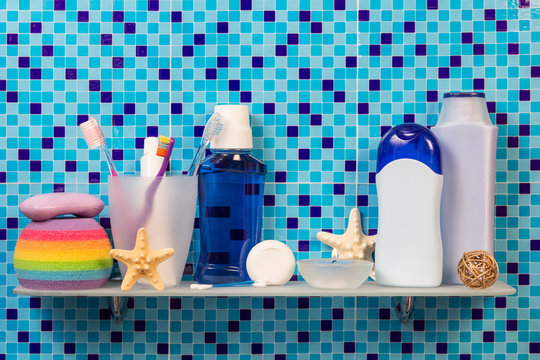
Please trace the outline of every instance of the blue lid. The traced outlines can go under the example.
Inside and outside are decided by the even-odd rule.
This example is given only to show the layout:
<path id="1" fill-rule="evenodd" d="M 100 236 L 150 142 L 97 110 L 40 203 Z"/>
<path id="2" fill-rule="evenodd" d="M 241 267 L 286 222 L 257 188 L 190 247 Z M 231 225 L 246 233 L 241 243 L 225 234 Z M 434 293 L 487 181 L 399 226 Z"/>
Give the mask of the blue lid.
<path id="1" fill-rule="evenodd" d="M 413 159 L 421 162 L 433 170 L 436 174 L 442 174 L 440 148 L 437 140 L 433 133 L 428 129 L 420 124 L 410 123 L 396 126 L 389 130 L 382 138 L 378 148 L 378 152 L 377 173 L 379 173 L 386 165 L 395 160 L 404 158 Z"/>
<path id="2" fill-rule="evenodd" d="M 477 92 L 448 92 L 450 93 L 445 93 L 443 96 L 443 98 L 447 98 L 464 97 L 476 97 L 485 98 L 485 93 Z"/>

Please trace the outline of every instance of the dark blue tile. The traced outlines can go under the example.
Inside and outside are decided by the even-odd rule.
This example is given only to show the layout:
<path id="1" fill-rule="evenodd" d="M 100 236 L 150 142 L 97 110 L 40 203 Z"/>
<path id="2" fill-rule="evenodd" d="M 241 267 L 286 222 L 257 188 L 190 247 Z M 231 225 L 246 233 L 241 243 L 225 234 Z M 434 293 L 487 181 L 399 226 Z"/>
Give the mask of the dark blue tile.
<path id="1" fill-rule="evenodd" d="M 436 353 L 439 354 L 448 354 L 448 343 L 436 343 Z"/>
<path id="2" fill-rule="evenodd" d="M 287 126 L 287 137 L 298 137 L 298 126 Z"/>
<path id="3" fill-rule="evenodd" d="M 65 79 L 68 80 L 73 80 L 77 79 L 77 69 L 72 68 L 69 68 L 65 69 Z"/>
<path id="4" fill-rule="evenodd" d="M 299 21 L 302 22 L 307 22 L 311 21 L 311 15 L 310 11 L 306 10 L 302 10 L 300 11 L 299 12 Z"/>
<path id="5" fill-rule="evenodd" d="M 496 10 L 494 9 L 485 9 L 484 12 L 484 20 L 496 20 Z"/>
<path id="6" fill-rule="evenodd" d="M 323 26 L 322 22 L 312 22 L 311 25 L 311 33 L 322 33 L 323 31 Z"/>
<path id="7" fill-rule="evenodd" d="M 112 45 L 112 34 L 101 34 L 101 45 Z"/>
<path id="8" fill-rule="evenodd" d="M 473 33 L 467 32 L 463 33 L 462 32 L 461 39 L 462 44 L 472 44 L 473 42 Z"/>
<path id="9" fill-rule="evenodd" d="M 259 354 L 263 354 L 263 344 L 261 343 L 252 343 L 251 346 L 251 354 L 255 354 L 255 355 Z"/>
<path id="10" fill-rule="evenodd" d="M 240 317 L 238 318 L 243 321 L 247 321 L 251 320 L 251 310 L 249 309 L 240 309 L 240 314 L 239 312 Z"/>
<path id="11" fill-rule="evenodd" d="M 309 331 L 299 331 L 297 334 L 297 339 L 298 343 L 305 343 L 310 341 L 310 335 Z"/>
<path id="12" fill-rule="evenodd" d="M 41 114 L 42 112 L 42 104 L 40 103 L 31 103 L 30 106 L 30 114 Z"/>
<path id="13" fill-rule="evenodd" d="M 148 11 L 159 11 L 159 0 L 148 0 L 147 7 Z"/>
<path id="14" fill-rule="evenodd" d="M 405 33 L 415 33 L 415 22 L 413 21 L 405 21 L 403 27 L 404 34 Z"/>
<path id="15" fill-rule="evenodd" d="M 224 343 L 219 343 L 221 344 L 216 344 L 216 354 L 219 355 L 224 355 L 228 354 L 228 344 Z"/>
<path id="16" fill-rule="evenodd" d="M 292 33 L 288 33 L 290 34 L 287 34 L 287 44 L 290 45 L 298 45 L 299 43 L 299 34 Z"/>
<path id="17" fill-rule="evenodd" d="M 136 32 L 136 24 L 134 23 L 125 23 L 124 26 L 124 33 L 127 34 L 135 34 Z"/>
<path id="18" fill-rule="evenodd" d="M 18 43 L 18 34 L 10 33 L 12 34 L 7 34 L 6 41 L 7 44 L 10 45 L 17 45 Z"/>
<path id="19" fill-rule="evenodd" d="M 275 103 L 264 103 L 263 106 L 263 113 L 266 114 L 275 114 Z"/>
<path id="20" fill-rule="evenodd" d="M 134 115 L 135 113 L 136 108 L 136 104 L 132 103 L 125 103 L 124 106 L 124 113 L 125 115 L 129 114 Z"/>
<path id="21" fill-rule="evenodd" d="M 29 332 L 27 331 L 19 331 L 17 334 L 17 342 L 21 343 L 25 343 L 29 342 Z"/>
<path id="22" fill-rule="evenodd" d="M 252 67 L 255 68 L 262 68 L 264 65 L 264 58 L 259 56 L 253 56 L 252 59 Z"/>
<path id="23" fill-rule="evenodd" d="M 264 195 L 263 198 L 263 202 L 264 206 L 275 206 L 275 195 Z"/>
<path id="24" fill-rule="evenodd" d="M 368 195 L 357 195 L 357 206 L 367 206 L 369 205 L 368 200 Z"/>
<path id="25" fill-rule="evenodd" d="M 42 33 L 42 23 L 40 22 L 33 22 L 31 23 L 30 32 L 33 33 Z"/>
<path id="26" fill-rule="evenodd" d="M 240 9 L 243 10 L 252 10 L 252 0 L 240 0 Z"/>
<path id="27" fill-rule="evenodd" d="M 30 69 L 30 79 L 35 79 L 37 80 L 42 78 L 42 70 L 38 68 L 34 68 L 36 69 Z"/>
<path id="28" fill-rule="evenodd" d="M 146 57 L 147 55 L 147 46 L 141 45 L 140 46 L 136 46 L 136 56 L 139 57 Z"/>
<path id="29" fill-rule="evenodd" d="M 74 343 L 64 343 L 64 354 L 75 354 L 76 352 L 76 344 Z"/>
<path id="30" fill-rule="evenodd" d="M 310 158 L 310 149 L 299 149 L 298 152 L 298 159 L 301 160 L 309 160 Z"/>
<path id="31" fill-rule="evenodd" d="M 54 47 L 51 45 L 43 45 L 42 48 L 42 56 L 53 56 L 54 54 Z"/>
<path id="32" fill-rule="evenodd" d="M 21 68 L 29 68 L 30 64 L 30 58 L 28 57 L 19 57 L 18 60 L 18 67 Z"/>
<path id="33" fill-rule="evenodd" d="M 296 218 L 288 217 L 286 220 L 286 225 L 287 229 L 298 229 L 298 218 Z"/>
<path id="34" fill-rule="evenodd" d="M 438 8 L 438 0 L 427 0 L 427 9 L 430 10 L 437 10 Z"/>
<path id="35" fill-rule="evenodd" d="M 170 80 L 171 76 L 170 75 L 170 69 L 159 69 L 159 79 L 162 80 Z"/>
<path id="36" fill-rule="evenodd" d="M 194 34 L 194 45 L 204 45 L 205 43 L 205 34 Z"/>
<path id="37" fill-rule="evenodd" d="M 252 101 L 252 95 L 251 91 L 244 91 L 240 92 L 240 102 L 243 103 L 248 103 Z"/>
<path id="38" fill-rule="evenodd" d="M 357 108 L 357 113 L 360 114 L 369 114 L 369 103 L 358 103 Z"/>
<path id="39" fill-rule="evenodd" d="M 499 32 L 507 32 L 507 20 L 497 20 L 496 23 L 496 31 Z"/>
<path id="40" fill-rule="evenodd" d="M 171 21 L 174 23 L 182 22 L 182 12 L 180 11 L 174 11 L 172 12 L 171 13 Z"/>
<path id="41" fill-rule="evenodd" d="M 113 11 L 113 22 L 124 22 L 124 11 Z"/>
<path id="42" fill-rule="evenodd" d="M 207 80 L 213 80 L 217 79 L 217 69 L 211 68 L 207 68 L 205 71 L 205 76 Z"/>
<path id="43" fill-rule="evenodd" d="M 78 11 L 77 14 L 77 21 L 80 22 L 89 22 L 89 11 Z"/>
<path id="44" fill-rule="evenodd" d="M 308 68 L 300 68 L 299 71 L 299 79 L 310 79 L 310 69 Z"/>
<path id="45" fill-rule="evenodd" d="M 204 342 L 207 343 L 216 343 L 216 333 L 214 332 L 206 332 L 204 335 Z"/>
<path id="46" fill-rule="evenodd" d="M 275 22 L 276 20 L 275 11 L 271 10 L 265 10 L 264 13 L 263 17 L 265 22 Z"/>
<path id="47" fill-rule="evenodd" d="M 343 347 L 344 353 L 355 353 L 356 351 L 356 344 L 353 342 L 344 342 Z"/>
<path id="48" fill-rule="evenodd" d="M 229 26 L 228 22 L 218 22 L 217 25 L 217 33 L 228 33 L 229 31 Z"/>
<path id="49" fill-rule="evenodd" d="M 89 91 L 100 91 L 101 86 L 100 85 L 100 80 L 89 80 Z"/>
<path id="50" fill-rule="evenodd" d="M 66 9 L 66 1 L 64 0 L 54 0 L 54 10 L 59 11 L 65 11 Z"/>
<path id="51" fill-rule="evenodd" d="M 169 344 L 167 343 L 158 343 L 157 346 L 157 354 L 160 355 L 169 354 Z"/>
<path id="52" fill-rule="evenodd" d="M 314 218 L 318 218 L 322 217 L 322 207 L 318 206 L 311 206 L 310 209 L 310 217 Z"/>
<path id="53" fill-rule="evenodd" d="M 217 67 L 220 68 L 228 68 L 229 64 L 229 60 L 227 56 L 219 56 L 217 59 Z"/>
<path id="54" fill-rule="evenodd" d="M 346 1 L 344 0 L 334 0 L 334 10 L 346 10 Z"/>

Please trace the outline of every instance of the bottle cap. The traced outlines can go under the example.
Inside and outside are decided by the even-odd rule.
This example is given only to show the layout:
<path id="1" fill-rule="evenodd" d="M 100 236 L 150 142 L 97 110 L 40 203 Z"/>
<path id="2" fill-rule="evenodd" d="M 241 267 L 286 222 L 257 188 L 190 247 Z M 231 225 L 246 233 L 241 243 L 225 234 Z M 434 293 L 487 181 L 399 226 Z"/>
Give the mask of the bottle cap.
<path id="1" fill-rule="evenodd" d="M 387 131 L 381 140 L 378 148 L 377 173 L 379 173 L 386 165 L 395 160 L 402 159 L 414 159 L 426 165 L 434 172 L 438 174 L 442 174 L 440 147 L 436 138 L 429 129 L 419 124 L 412 123 L 398 125 Z"/>
<path id="2" fill-rule="evenodd" d="M 488 113 L 487 106 L 484 93 L 472 92 L 452 92 L 450 93 L 445 93 L 444 95 L 441 109 L 436 127 L 443 125 L 466 124 L 473 124 L 493 126 Z"/>
<path id="3" fill-rule="evenodd" d="M 159 141 L 157 137 L 148 137 L 144 139 L 144 153 L 145 155 L 150 153 L 156 154 L 159 143 Z"/>
<path id="4" fill-rule="evenodd" d="M 213 111 L 220 115 L 220 120 L 223 125 L 223 129 L 220 135 L 210 144 L 210 148 L 215 149 L 253 149 L 252 132 L 249 119 L 249 107 L 245 105 L 216 105 Z"/>

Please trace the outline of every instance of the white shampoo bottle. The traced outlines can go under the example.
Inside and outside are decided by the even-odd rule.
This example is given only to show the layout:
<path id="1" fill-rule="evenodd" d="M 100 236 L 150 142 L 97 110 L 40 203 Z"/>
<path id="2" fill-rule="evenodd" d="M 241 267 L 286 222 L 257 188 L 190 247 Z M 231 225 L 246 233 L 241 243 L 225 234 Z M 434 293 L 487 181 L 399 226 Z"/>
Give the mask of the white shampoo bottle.
<path id="1" fill-rule="evenodd" d="M 442 244 L 440 226 L 440 204 L 443 181 L 439 146 L 436 137 L 426 128 L 417 124 L 403 124 L 393 128 L 385 134 L 379 145 L 376 180 L 378 198 L 379 216 L 377 240 L 375 255 L 376 280 L 380 285 L 410 287 L 438 287 L 442 280 Z"/>
<path id="2" fill-rule="evenodd" d="M 492 124 L 488 113 L 484 93 L 445 93 L 437 125 L 431 129 L 439 140 L 444 167 L 445 181 L 443 188 L 441 210 L 441 224 L 444 254 L 443 283 L 461 284 L 457 272 L 457 265 L 464 252 L 476 250 L 486 250 L 493 254 L 494 230 L 494 197 L 496 146 L 498 128 Z"/>

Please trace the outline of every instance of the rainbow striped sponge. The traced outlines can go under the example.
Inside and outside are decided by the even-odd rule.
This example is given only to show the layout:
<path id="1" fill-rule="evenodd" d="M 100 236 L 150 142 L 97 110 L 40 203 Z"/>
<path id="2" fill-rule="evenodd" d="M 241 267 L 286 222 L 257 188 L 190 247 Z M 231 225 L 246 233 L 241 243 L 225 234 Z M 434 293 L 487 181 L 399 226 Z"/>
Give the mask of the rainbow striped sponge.
<path id="1" fill-rule="evenodd" d="M 32 221 L 22 231 L 16 245 L 14 253 L 14 263 L 15 273 L 22 287 L 40 290 L 76 290 L 97 288 L 103 286 L 107 281 L 111 273 L 113 261 L 109 254 L 111 243 L 105 230 L 92 218 L 63 217 L 50 219 L 43 221 Z"/>

